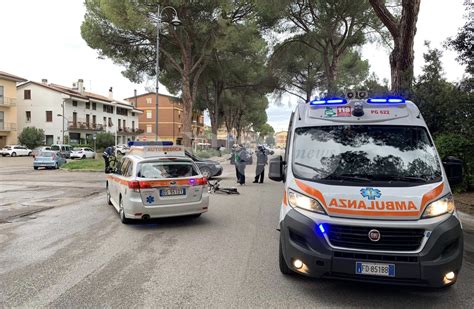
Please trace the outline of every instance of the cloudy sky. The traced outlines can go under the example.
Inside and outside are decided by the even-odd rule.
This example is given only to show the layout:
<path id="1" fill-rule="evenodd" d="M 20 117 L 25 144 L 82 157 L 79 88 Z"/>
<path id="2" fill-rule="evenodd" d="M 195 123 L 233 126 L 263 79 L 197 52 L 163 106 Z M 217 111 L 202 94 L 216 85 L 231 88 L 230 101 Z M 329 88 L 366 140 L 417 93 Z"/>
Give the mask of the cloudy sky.
<path id="1" fill-rule="evenodd" d="M 115 99 L 122 99 L 133 95 L 133 90 L 144 92 L 146 86 L 153 86 L 153 82 L 141 84 L 133 84 L 121 75 L 122 68 L 107 59 L 98 59 L 96 51 L 90 49 L 80 35 L 80 27 L 85 11 L 82 0 L 0 0 L 0 32 L 2 39 L 0 51 L 0 71 L 5 71 L 35 81 L 47 78 L 49 82 L 70 86 L 81 77 L 87 89 L 100 94 L 107 95 L 109 87 L 113 87 Z M 415 41 L 415 74 L 419 74 L 423 61 L 422 54 L 424 50 L 423 43 L 426 39 L 432 42 L 432 46 L 444 49 L 442 45 L 446 38 L 455 35 L 458 28 L 464 24 L 463 16 L 464 12 L 463 0 L 422 0 L 420 12 L 417 25 L 418 29 Z M 273 101 L 267 111 L 269 122 L 278 131 L 286 128 L 291 110 L 297 100 L 287 95 L 278 104 Z M 363 57 L 370 60 L 371 69 L 381 78 L 389 78 L 390 74 L 388 60 L 389 51 L 374 45 L 363 46 Z M 460 81 L 464 70 L 455 60 L 456 54 L 451 51 L 444 51 L 443 62 L 447 80 Z M 162 86 L 163 92 L 167 91 Z"/>

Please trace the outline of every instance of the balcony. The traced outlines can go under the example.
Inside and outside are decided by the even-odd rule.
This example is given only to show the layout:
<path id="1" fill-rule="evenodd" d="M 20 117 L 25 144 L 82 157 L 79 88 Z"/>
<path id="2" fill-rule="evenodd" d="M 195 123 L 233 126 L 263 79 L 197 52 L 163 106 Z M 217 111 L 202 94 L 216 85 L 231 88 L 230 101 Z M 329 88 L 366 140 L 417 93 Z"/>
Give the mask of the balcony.
<path id="1" fill-rule="evenodd" d="M 138 135 L 144 133 L 144 131 L 143 129 L 135 128 L 125 127 L 123 127 L 118 129 L 118 133 L 121 133 L 127 135 Z"/>
<path id="2" fill-rule="evenodd" d="M 10 123 L 0 122 L 0 132 L 7 132 L 16 131 L 16 123 Z"/>
<path id="3" fill-rule="evenodd" d="M 104 130 L 104 126 L 102 124 L 92 123 L 83 121 L 79 121 L 73 122 L 75 121 L 71 121 L 69 122 L 68 123 L 68 129 L 71 130 L 75 130 L 94 131 L 102 131 Z"/>
<path id="4" fill-rule="evenodd" d="M 16 106 L 16 98 L 4 97 L 0 97 L 0 107 L 7 107 Z"/>

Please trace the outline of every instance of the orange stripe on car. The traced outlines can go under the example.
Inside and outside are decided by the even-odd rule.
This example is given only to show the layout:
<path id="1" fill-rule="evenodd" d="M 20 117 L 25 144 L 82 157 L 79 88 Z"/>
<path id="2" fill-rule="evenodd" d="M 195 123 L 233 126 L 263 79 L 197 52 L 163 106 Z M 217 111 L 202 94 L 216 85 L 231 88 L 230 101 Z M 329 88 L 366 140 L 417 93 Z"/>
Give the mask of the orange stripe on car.
<path id="1" fill-rule="evenodd" d="M 325 200 L 321 192 L 318 190 L 310 186 L 299 180 L 295 179 L 295 181 L 299 188 L 312 197 L 316 198 L 324 207 L 327 207 Z"/>
<path id="2" fill-rule="evenodd" d="M 287 205 L 287 195 L 286 191 L 284 191 L 283 198 L 283 204 L 285 208 Z"/>
<path id="3" fill-rule="evenodd" d="M 443 191 L 444 187 L 444 183 L 442 181 L 442 183 L 430 191 L 426 193 L 423 195 L 419 212 L 420 215 L 423 212 L 427 204 L 431 201 L 438 197 Z"/>

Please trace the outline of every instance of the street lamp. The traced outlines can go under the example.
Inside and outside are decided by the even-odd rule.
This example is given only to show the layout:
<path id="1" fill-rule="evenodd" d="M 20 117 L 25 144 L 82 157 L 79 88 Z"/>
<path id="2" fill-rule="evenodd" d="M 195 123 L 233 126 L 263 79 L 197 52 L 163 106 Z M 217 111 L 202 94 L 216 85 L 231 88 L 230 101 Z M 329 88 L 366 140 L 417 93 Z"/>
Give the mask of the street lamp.
<path id="1" fill-rule="evenodd" d="M 63 114 L 57 114 L 57 117 L 61 117 L 63 118 L 62 135 L 62 144 L 65 144 L 64 140 L 65 138 L 65 129 L 64 122 L 66 119 L 69 123 L 68 117 L 67 119 L 64 115 L 64 104 L 63 107 Z"/>
<path id="2" fill-rule="evenodd" d="M 158 103 L 159 79 L 160 75 L 159 58 L 159 41 L 162 19 L 162 14 L 166 9 L 170 9 L 174 12 L 174 16 L 170 23 L 172 25 L 176 27 L 182 24 L 181 20 L 178 18 L 178 14 L 175 8 L 171 6 L 167 6 L 160 10 L 160 6 L 158 3 L 157 16 L 157 27 L 156 58 L 156 93 L 155 116 L 155 131 L 156 135 L 155 137 L 155 141 L 158 141 Z"/>

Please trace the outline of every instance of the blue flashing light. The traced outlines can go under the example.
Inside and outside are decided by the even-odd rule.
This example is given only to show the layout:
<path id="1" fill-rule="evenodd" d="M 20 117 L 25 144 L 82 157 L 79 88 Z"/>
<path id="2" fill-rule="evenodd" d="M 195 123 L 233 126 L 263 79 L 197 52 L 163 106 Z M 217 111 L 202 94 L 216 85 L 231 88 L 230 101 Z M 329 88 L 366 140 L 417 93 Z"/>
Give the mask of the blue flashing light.
<path id="1" fill-rule="evenodd" d="M 346 104 L 347 102 L 347 100 L 343 98 L 325 98 L 321 99 L 315 99 L 311 101 L 310 100 L 310 105 L 314 106 L 329 105 L 337 105 Z"/>
<path id="2" fill-rule="evenodd" d="M 323 224 L 318 224 L 318 227 L 322 234 L 323 233 L 324 234 L 325 233 L 325 229 Z"/>
<path id="3" fill-rule="evenodd" d="M 393 97 L 385 97 L 369 98 L 367 101 L 367 103 L 372 104 L 403 104 L 405 103 L 405 99 L 401 97 L 397 97 L 395 96 Z"/>
<path id="4" fill-rule="evenodd" d="M 136 146 L 173 146 L 173 142 L 171 141 L 129 141 L 128 144 L 129 147 Z"/>

